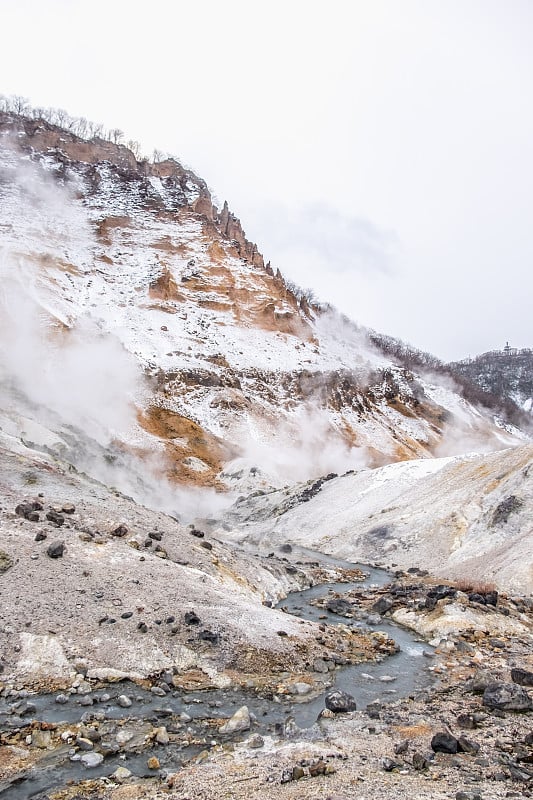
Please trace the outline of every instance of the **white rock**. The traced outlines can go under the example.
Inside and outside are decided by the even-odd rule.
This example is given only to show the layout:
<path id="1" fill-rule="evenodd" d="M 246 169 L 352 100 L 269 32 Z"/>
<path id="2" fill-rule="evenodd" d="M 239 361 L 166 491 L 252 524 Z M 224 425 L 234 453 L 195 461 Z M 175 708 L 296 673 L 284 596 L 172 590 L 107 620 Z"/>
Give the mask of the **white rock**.
<path id="1" fill-rule="evenodd" d="M 80 759 L 81 763 L 83 763 L 86 768 L 94 768 L 100 765 L 104 761 L 104 756 L 100 753 L 92 751 L 83 754 Z"/>
<path id="2" fill-rule="evenodd" d="M 117 699 L 117 705 L 124 708 L 128 708 L 132 706 L 132 701 L 128 696 L 124 695 L 120 695 Z"/>
<path id="3" fill-rule="evenodd" d="M 235 713 L 220 729 L 220 733 L 232 733 L 238 731 L 249 730 L 251 722 L 249 711 L 247 706 L 241 706 Z"/>

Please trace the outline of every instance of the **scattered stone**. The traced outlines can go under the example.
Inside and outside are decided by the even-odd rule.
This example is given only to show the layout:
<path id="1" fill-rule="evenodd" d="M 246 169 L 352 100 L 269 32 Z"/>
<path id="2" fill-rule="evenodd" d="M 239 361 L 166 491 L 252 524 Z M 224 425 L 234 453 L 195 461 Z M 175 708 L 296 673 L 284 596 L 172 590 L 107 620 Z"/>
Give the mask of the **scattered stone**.
<path id="1" fill-rule="evenodd" d="M 460 728 L 467 729 L 471 730 L 477 727 L 477 723 L 476 722 L 473 714 L 460 714 L 457 718 L 457 723 Z"/>
<path id="2" fill-rule="evenodd" d="M 494 683 L 494 676 L 485 670 L 478 670 L 473 677 L 468 683 L 468 687 L 471 692 L 475 694 L 483 694 L 485 690 L 489 685 Z"/>
<path id="3" fill-rule="evenodd" d="M 324 674 L 328 672 L 328 666 L 325 661 L 325 660 L 321 658 L 317 658 L 313 663 L 313 671 L 319 673 Z"/>
<path id="4" fill-rule="evenodd" d="M 15 509 L 15 514 L 33 522 L 38 522 L 40 518 L 34 503 L 22 503 L 17 505 Z M 42 509 L 42 505 L 39 503 L 40 508 Z"/>
<path id="5" fill-rule="evenodd" d="M 249 738 L 247 742 L 249 748 L 256 749 L 260 748 L 264 746 L 264 740 L 262 736 L 258 734 L 255 734 Z"/>
<path id="6" fill-rule="evenodd" d="M 213 549 L 213 547 L 212 543 L 205 540 L 203 540 L 200 542 L 200 546 L 209 551 Z"/>
<path id="7" fill-rule="evenodd" d="M 54 510 L 51 510 L 46 513 L 46 519 L 54 524 L 58 527 L 61 527 L 64 523 L 65 520 L 63 515 L 58 512 Z"/>
<path id="8" fill-rule="evenodd" d="M 150 540 L 154 540 L 160 542 L 162 539 L 162 533 L 158 531 L 151 531 L 153 532 L 149 532 L 148 537 L 149 535 Z"/>
<path id="9" fill-rule="evenodd" d="M 95 768 L 99 766 L 104 760 L 104 756 L 100 753 L 94 751 L 83 753 L 80 759 L 81 763 L 87 768 Z"/>
<path id="10" fill-rule="evenodd" d="M 14 562 L 11 556 L 4 552 L 5 551 L 0 550 L 0 575 L 8 570 L 13 566 Z"/>
<path id="11" fill-rule="evenodd" d="M 533 710 L 533 702 L 526 690 L 516 683 L 506 683 L 498 682 L 487 685 L 483 695 L 483 705 L 491 709 L 498 709 L 504 711 L 529 711 Z"/>
<path id="12" fill-rule="evenodd" d="M 333 598 L 328 600 L 326 604 L 326 609 L 331 613 L 342 616 L 353 612 L 353 607 L 352 603 L 347 600 L 343 598 Z"/>
<path id="13" fill-rule="evenodd" d="M 141 633 L 145 633 L 148 631 L 148 627 L 146 623 L 144 622 L 139 622 L 137 626 L 137 628 Z"/>
<path id="14" fill-rule="evenodd" d="M 55 541 L 49 545 L 46 551 L 48 556 L 53 559 L 56 559 L 62 557 L 65 549 L 65 543 L 62 541 Z"/>
<path id="15" fill-rule="evenodd" d="M 76 743 L 79 748 L 84 751 L 91 751 L 93 748 L 93 743 L 90 739 L 83 737 L 77 736 Z"/>
<path id="16" fill-rule="evenodd" d="M 47 533 L 43 531 L 38 531 L 36 535 L 34 540 L 37 542 L 46 540 L 47 537 Z"/>
<path id="17" fill-rule="evenodd" d="M 250 729 L 251 721 L 248 707 L 244 705 L 236 711 L 234 715 L 219 729 L 221 734 L 227 734 Z"/>
<path id="18" fill-rule="evenodd" d="M 381 768 L 387 772 L 391 772 L 395 769 L 399 769 L 402 765 L 401 764 L 388 757 L 386 757 L 381 759 Z"/>
<path id="19" fill-rule="evenodd" d="M 58 704 L 65 704 L 67 703 L 69 698 L 66 694 L 62 693 L 59 693 L 55 698 L 55 702 Z"/>
<path id="20" fill-rule="evenodd" d="M 161 727 L 154 729 L 156 743 L 162 745 L 168 745 L 170 741 L 169 734 L 165 726 L 161 726 Z"/>
<path id="21" fill-rule="evenodd" d="M 158 686 L 153 686 L 150 688 L 150 692 L 156 696 L 162 697 L 166 696 L 167 691 L 166 693 L 165 691 L 162 687 Z"/>
<path id="22" fill-rule="evenodd" d="M 123 708 L 128 708 L 132 706 L 132 701 L 128 696 L 124 695 L 120 695 L 117 699 L 117 705 Z"/>
<path id="23" fill-rule="evenodd" d="M 309 775 L 312 777 L 316 777 L 320 775 L 325 775 L 327 771 L 327 764 L 323 760 L 319 760 L 316 764 L 311 764 L 309 767 Z"/>
<path id="24" fill-rule="evenodd" d="M 69 515 L 75 513 L 75 505 L 71 503 L 64 503 L 61 507 L 61 511 L 64 513 Z"/>
<path id="25" fill-rule="evenodd" d="M 413 767 L 416 771 L 422 771 L 426 770 L 429 766 L 429 762 L 425 755 L 417 751 L 413 755 L 412 763 Z"/>
<path id="26" fill-rule="evenodd" d="M 186 612 L 184 616 L 184 620 L 185 624 L 190 625 L 196 625 L 200 624 L 201 620 L 200 619 L 195 612 L 191 611 L 190 612 Z"/>
<path id="27" fill-rule="evenodd" d="M 440 752 L 450 754 L 456 754 L 458 751 L 458 740 L 452 735 L 445 730 L 434 735 L 430 743 L 431 749 L 435 752 Z"/>
<path id="28" fill-rule="evenodd" d="M 309 694 L 312 690 L 312 685 L 304 682 L 299 682 L 292 684 L 289 688 L 290 693 L 294 695 L 304 695 Z"/>
<path id="29" fill-rule="evenodd" d="M 198 635 L 201 640 L 210 642 L 212 644 L 218 644 L 220 638 L 218 634 L 206 629 L 201 631 Z"/>
<path id="30" fill-rule="evenodd" d="M 159 770 L 160 768 L 160 763 L 158 758 L 154 756 L 153 756 L 148 759 L 147 763 L 147 767 L 151 770 Z"/>
<path id="31" fill-rule="evenodd" d="M 43 749 L 49 749 L 52 744 L 52 739 L 50 730 L 33 730 L 31 736 L 31 741 L 32 745 L 38 748 Z"/>
<path id="32" fill-rule="evenodd" d="M 392 609 L 393 603 L 389 599 L 385 597 L 381 597 L 374 603 L 371 610 L 381 615 L 387 612 Z"/>
<path id="33" fill-rule="evenodd" d="M 325 700 L 326 709 L 333 711 L 335 713 L 344 713 L 354 711 L 356 710 L 356 702 L 354 697 L 347 693 L 341 690 L 334 690 L 327 693 Z"/>
<path id="34" fill-rule="evenodd" d="M 111 535 L 117 537 L 121 537 L 125 536 L 128 532 L 128 528 L 125 525 L 121 524 L 111 531 Z"/>
<path id="35" fill-rule="evenodd" d="M 527 670 L 522 668 L 511 668 L 511 678 L 512 682 L 524 686 L 533 687 L 533 672 Z"/>
<path id="36" fill-rule="evenodd" d="M 80 697 L 79 704 L 83 706 L 88 706 L 93 705 L 93 698 L 87 695 Z"/>
<path id="37" fill-rule="evenodd" d="M 131 777 L 132 773 L 125 767 L 120 766 L 111 774 L 111 778 L 115 780 L 116 782 L 121 783 Z"/>
<path id="38" fill-rule="evenodd" d="M 476 754 L 480 751 L 480 746 L 478 743 L 471 740 L 461 735 L 458 740 L 458 752 L 461 752 L 469 754 Z"/>

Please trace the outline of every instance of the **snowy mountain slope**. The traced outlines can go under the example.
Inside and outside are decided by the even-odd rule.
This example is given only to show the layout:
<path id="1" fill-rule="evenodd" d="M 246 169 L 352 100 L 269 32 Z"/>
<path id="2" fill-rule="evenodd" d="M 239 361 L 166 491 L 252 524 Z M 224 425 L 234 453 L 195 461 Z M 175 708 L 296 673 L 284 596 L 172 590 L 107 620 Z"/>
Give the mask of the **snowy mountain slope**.
<path id="1" fill-rule="evenodd" d="M 325 312 L 296 297 L 261 258 L 225 205 L 220 213 L 213 205 L 205 183 L 173 161 L 156 164 L 138 163 L 127 148 L 100 142 L 86 142 L 56 127 L 3 113 L 0 117 L 0 262 L 4 314 L 1 333 L 10 353 L 0 365 L 5 375 L 37 405 L 43 401 L 71 424 L 86 428 L 87 420 L 118 404 L 123 418 L 109 421 L 107 437 L 135 454 L 159 453 L 161 472 L 174 481 L 225 488 L 236 486 L 240 478 L 220 476 L 241 475 L 260 461 L 267 481 L 275 485 L 363 465 L 375 466 L 399 460 L 477 450 L 488 451 L 513 446 L 524 439 L 518 431 L 505 428 L 460 398 L 452 388 L 434 384 L 392 364 L 368 343 L 364 332 L 331 311 Z M 59 403 L 54 378 L 61 373 L 64 395 Z"/>
<path id="2" fill-rule="evenodd" d="M 379 561 L 389 566 L 423 568 L 440 577 L 482 581 L 528 593 L 533 591 L 533 565 L 530 557 L 533 547 L 533 447 L 529 445 L 491 454 L 419 460 L 393 464 L 373 470 L 361 470 L 281 490 L 253 494 L 240 500 L 225 514 L 219 533 L 230 540 L 248 543 L 270 551 L 288 542 L 354 561 Z"/>

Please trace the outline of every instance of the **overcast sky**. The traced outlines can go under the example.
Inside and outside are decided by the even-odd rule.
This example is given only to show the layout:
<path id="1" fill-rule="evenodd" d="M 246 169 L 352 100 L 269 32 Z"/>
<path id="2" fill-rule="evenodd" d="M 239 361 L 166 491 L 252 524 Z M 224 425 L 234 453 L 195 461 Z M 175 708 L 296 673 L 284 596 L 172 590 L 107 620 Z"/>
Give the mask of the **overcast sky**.
<path id="1" fill-rule="evenodd" d="M 533 347 L 531 308 L 533 290 L 533 2 L 529 0 L 293 0 L 259 2 L 252 0 L 149 0 L 0 0 L 0 93 L 26 95 L 34 106 L 54 106 L 125 131 L 128 138 L 139 139 L 148 154 L 154 147 L 171 152 L 204 177 L 219 199 L 227 201 L 266 257 L 286 275 L 359 322 L 408 341 L 447 360 L 504 346 Z"/>

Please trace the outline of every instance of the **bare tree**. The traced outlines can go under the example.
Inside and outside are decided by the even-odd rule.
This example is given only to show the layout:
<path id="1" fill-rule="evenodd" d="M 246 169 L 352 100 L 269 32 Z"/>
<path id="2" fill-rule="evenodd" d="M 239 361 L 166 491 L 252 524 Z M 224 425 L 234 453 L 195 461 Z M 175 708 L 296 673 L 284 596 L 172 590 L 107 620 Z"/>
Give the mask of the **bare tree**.
<path id="1" fill-rule="evenodd" d="M 110 140 L 112 141 L 116 144 L 120 144 L 124 137 L 124 132 L 121 130 L 117 128 L 110 130 L 109 135 L 110 133 Z"/>
<path id="2" fill-rule="evenodd" d="M 126 143 L 127 148 L 131 150 L 136 159 L 139 160 L 141 155 L 141 147 L 139 141 L 129 139 Z"/>
<path id="3" fill-rule="evenodd" d="M 66 110 L 62 109 L 55 109 L 55 113 L 54 115 L 58 125 L 62 127 L 66 127 L 66 125 L 71 118 Z"/>
<path id="4" fill-rule="evenodd" d="M 164 160 L 165 160 L 165 154 L 161 151 L 157 149 L 154 149 L 153 152 L 152 159 L 153 163 L 158 163 Z"/>
<path id="5" fill-rule="evenodd" d="M 16 115 L 23 115 L 27 114 L 30 110 L 29 103 L 27 99 L 21 96 L 11 96 L 9 99 L 9 110 L 13 111 Z"/>

